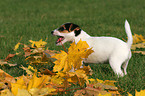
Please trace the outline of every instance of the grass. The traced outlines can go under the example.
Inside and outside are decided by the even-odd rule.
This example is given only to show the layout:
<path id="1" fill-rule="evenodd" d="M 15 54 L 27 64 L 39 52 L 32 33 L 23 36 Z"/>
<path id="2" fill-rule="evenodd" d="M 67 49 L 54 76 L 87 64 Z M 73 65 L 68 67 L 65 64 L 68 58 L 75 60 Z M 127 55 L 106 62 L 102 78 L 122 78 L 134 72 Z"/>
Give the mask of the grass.
<path id="1" fill-rule="evenodd" d="M 124 30 L 124 22 L 126 18 L 129 22 L 133 33 L 145 35 L 144 27 L 145 17 L 144 19 L 145 13 L 145 1 L 143 0 L 137 1 L 139 0 L 80 0 L 1 0 L 0 7 L 0 59 L 4 59 L 9 53 L 14 53 L 13 49 L 16 43 L 22 38 L 21 42 L 28 44 L 28 40 L 39 40 L 42 38 L 44 41 L 47 37 L 47 46 L 49 46 L 49 49 L 58 50 L 63 50 L 63 48 L 55 45 L 56 37 L 51 37 L 51 31 L 55 29 L 62 24 L 66 22 L 72 22 L 77 24 L 81 26 L 81 28 L 89 34 L 93 36 L 110 36 L 117 37 L 121 39 L 124 38 L 126 39 L 126 34 Z M 133 54 L 133 55 L 129 63 L 127 71 L 128 75 L 122 78 L 117 79 L 109 65 L 105 64 L 92 64 L 90 65 L 94 71 L 93 78 L 98 78 L 104 80 L 114 80 L 118 81 L 117 86 L 121 88 L 126 92 L 122 93 L 125 95 L 127 91 L 134 94 L 135 89 L 139 91 L 140 90 L 145 89 L 145 65 L 144 67 L 145 61 L 145 56 L 138 54 Z M 18 64 L 16 67 L 0 67 L 0 68 L 4 70 L 13 76 L 18 76 L 24 74 L 24 71 L 18 67 L 22 65 L 26 66 L 23 55 L 22 57 L 14 57 L 11 61 Z M 70 43 L 66 43 L 65 46 L 68 47 Z"/>

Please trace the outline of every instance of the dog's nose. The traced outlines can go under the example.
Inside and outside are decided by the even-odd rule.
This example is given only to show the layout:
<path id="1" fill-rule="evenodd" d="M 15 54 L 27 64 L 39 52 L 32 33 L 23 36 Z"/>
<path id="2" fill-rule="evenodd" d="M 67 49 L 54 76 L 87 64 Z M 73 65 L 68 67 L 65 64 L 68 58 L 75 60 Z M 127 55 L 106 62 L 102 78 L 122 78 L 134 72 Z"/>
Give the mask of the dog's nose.
<path id="1" fill-rule="evenodd" d="M 54 32 L 55 31 L 51 31 L 52 36 Z"/>

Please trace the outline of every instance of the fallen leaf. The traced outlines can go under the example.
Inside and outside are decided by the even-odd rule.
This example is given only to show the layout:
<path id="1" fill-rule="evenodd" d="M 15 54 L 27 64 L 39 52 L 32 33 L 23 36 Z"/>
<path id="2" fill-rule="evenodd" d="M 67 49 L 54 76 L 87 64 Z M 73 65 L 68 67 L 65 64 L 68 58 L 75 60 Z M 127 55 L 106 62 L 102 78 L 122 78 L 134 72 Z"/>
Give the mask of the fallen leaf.
<path id="1" fill-rule="evenodd" d="M 54 73 L 51 71 L 47 69 L 45 69 L 45 70 L 41 72 L 41 74 L 48 75 L 55 75 L 57 73 Z"/>
<path id="2" fill-rule="evenodd" d="M 127 91 L 128 95 L 129 96 L 134 96 L 128 92 Z"/>
<path id="3" fill-rule="evenodd" d="M 12 91 L 11 93 L 9 89 L 4 89 L 6 90 L 2 90 L 0 96 L 14 96 L 12 93 Z"/>
<path id="4" fill-rule="evenodd" d="M 14 57 L 16 54 L 9 54 L 5 59 L 5 61 L 7 61 Z"/>
<path id="5" fill-rule="evenodd" d="M 133 44 L 131 47 L 132 50 L 135 50 L 137 48 L 145 48 L 145 43 L 140 43 L 136 44 Z"/>
<path id="6" fill-rule="evenodd" d="M 18 79 L 16 83 L 11 83 L 11 87 L 13 87 L 11 89 L 12 93 L 16 96 L 18 92 L 18 89 L 26 89 L 27 87 L 25 84 L 25 82 L 23 78 L 23 76 L 21 76 L 19 80 Z"/>
<path id="7" fill-rule="evenodd" d="M 32 43 L 31 46 L 31 47 L 35 47 L 39 48 L 42 47 L 48 43 L 44 41 L 41 40 L 43 39 L 38 40 L 40 41 L 34 41 L 30 40 L 28 41 Z"/>
<path id="8" fill-rule="evenodd" d="M 136 89 L 135 91 L 135 96 L 144 96 L 145 94 L 145 90 L 141 90 L 139 93 Z"/>
<path id="9" fill-rule="evenodd" d="M 44 87 L 46 88 L 37 89 L 39 88 L 34 88 L 30 89 L 29 93 L 30 92 L 33 96 L 45 96 L 50 94 L 55 95 L 57 95 L 52 93 L 52 92 L 56 91 L 56 89 L 51 87 Z"/>
<path id="10" fill-rule="evenodd" d="M 49 57 L 53 56 L 57 53 L 60 53 L 58 51 L 52 50 L 47 50 L 49 49 L 45 50 L 44 52 L 48 58 Z"/>
<path id="11" fill-rule="evenodd" d="M 112 94 L 111 93 L 107 93 L 103 95 L 99 93 L 99 95 L 97 96 L 112 96 Z M 118 95 L 117 94 L 117 96 L 118 96 Z"/>
<path id="12" fill-rule="evenodd" d="M 47 75 L 43 75 L 43 76 L 38 78 L 34 73 L 33 77 L 29 82 L 28 87 L 28 91 L 32 88 L 43 88 L 43 86 L 47 86 L 46 85 L 51 78 L 51 77 Z"/>
<path id="13" fill-rule="evenodd" d="M 0 60 L 0 65 L 6 65 L 4 64 L 11 66 L 16 66 L 18 64 L 12 64 L 2 60 Z"/>
<path id="14" fill-rule="evenodd" d="M 20 47 L 18 46 L 22 43 L 19 42 L 15 45 L 14 50 L 15 51 Z"/>
<path id="15" fill-rule="evenodd" d="M 140 53 L 144 55 L 145 55 L 145 51 L 133 51 L 133 53 Z"/>
<path id="16" fill-rule="evenodd" d="M 24 47 L 23 49 L 25 53 L 24 57 L 25 56 L 26 57 L 31 55 L 32 54 L 30 48 L 31 47 L 26 46 L 28 47 Z"/>
<path id="17" fill-rule="evenodd" d="M 33 53 L 29 52 L 25 52 L 25 55 L 24 56 L 26 57 L 31 55 Z"/>
<path id="18" fill-rule="evenodd" d="M 25 89 L 18 89 L 18 92 L 16 96 L 33 96 Z"/>
<path id="19" fill-rule="evenodd" d="M 133 37 L 133 44 L 144 42 L 145 42 L 145 40 L 143 36 L 141 35 L 135 34 L 131 37 Z"/>
<path id="20" fill-rule="evenodd" d="M 11 86 L 10 87 L 11 83 L 15 83 L 15 78 L 10 75 L 2 70 L 0 68 L 0 81 L 2 85 L 1 84 L 0 89 L 3 88 L 8 88 L 6 87 L 10 88 Z M 7 86 L 4 85 L 7 84 Z"/>
<path id="21" fill-rule="evenodd" d="M 89 93 L 88 95 L 84 89 L 81 90 L 77 90 L 74 94 L 74 96 L 91 96 Z"/>
<path id="22" fill-rule="evenodd" d="M 33 72 L 29 70 L 30 69 L 23 66 L 19 67 L 21 68 L 27 72 L 27 74 L 32 75 L 33 75 Z"/>

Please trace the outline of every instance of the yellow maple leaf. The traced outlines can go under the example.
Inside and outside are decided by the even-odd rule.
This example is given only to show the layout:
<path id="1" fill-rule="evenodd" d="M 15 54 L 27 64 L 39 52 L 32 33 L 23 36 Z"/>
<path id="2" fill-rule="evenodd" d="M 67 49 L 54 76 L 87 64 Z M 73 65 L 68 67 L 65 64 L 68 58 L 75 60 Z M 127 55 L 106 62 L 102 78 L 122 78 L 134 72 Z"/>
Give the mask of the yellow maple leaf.
<path id="1" fill-rule="evenodd" d="M 136 89 L 135 92 L 135 96 L 145 96 L 145 90 L 141 90 L 139 93 Z"/>
<path id="2" fill-rule="evenodd" d="M 22 75 L 19 80 L 18 79 L 16 83 L 11 83 L 11 88 L 12 86 L 11 90 L 14 95 L 17 95 L 18 91 L 18 89 L 26 89 L 25 81 L 24 80 Z"/>
<path id="3" fill-rule="evenodd" d="M 30 69 L 29 71 L 29 67 L 27 68 L 23 66 L 19 67 L 21 68 L 27 72 L 27 74 L 32 75 L 33 75 L 33 73 Z M 36 69 L 35 73 L 37 71 Z"/>
<path id="4" fill-rule="evenodd" d="M 67 53 L 63 51 L 60 52 L 62 53 L 56 54 L 53 56 L 52 57 L 52 58 L 56 58 L 57 60 L 53 63 L 55 63 L 55 65 L 53 69 L 54 72 L 58 71 L 62 71 L 63 69 L 63 72 L 67 72 L 71 70 L 73 66 L 74 70 L 75 69 L 81 68 L 80 67 L 82 64 L 83 59 L 88 57 L 92 52 L 95 52 L 91 49 L 93 48 L 88 49 L 89 47 L 89 46 L 86 41 L 84 41 L 80 40 L 76 45 L 74 41 L 68 49 L 68 52 Z"/>
<path id="5" fill-rule="evenodd" d="M 104 94 L 99 93 L 99 95 L 97 96 L 112 96 L 112 94 L 111 93 L 107 93 L 103 95 Z"/>
<path id="6" fill-rule="evenodd" d="M 19 42 L 15 45 L 14 50 L 15 51 L 20 47 L 18 46 L 22 43 Z"/>
<path id="7" fill-rule="evenodd" d="M 34 88 L 30 89 L 29 93 L 30 92 L 33 96 L 44 96 L 50 94 L 51 94 L 51 92 L 57 91 L 56 90 L 56 89 L 48 87 L 44 87 L 46 88 L 37 89 L 39 88 Z M 57 94 L 52 94 L 54 95 L 55 95 Z M 26 95 L 25 94 L 25 96 L 26 96 Z"/>
<path id="8" fill-rule="evenodd" d="M 31 66 L 29 64 L 28 69 L 33 71 L 36 72 L 37 72 L 37 69 L 35 69 Z"/>
<path id="9" fill-rule="evenodd" d="M 12 93 L 12 91 L 11 93 L 9 89 L 5 89 L 5 90 L 0 91 L 0 96 L 14 96 Z"/>
<path id="10" fill-rule="evenodd" d="M 145 40 L 143 36 L 142 35 L 134 34 L 133 37 L 133 44 L 140 43 L 141 42 L 145 42 Z"/>
<path id="11" fill-rule="evenodd" d="M 28 91 L 32 88 L 43 88 L 41 87 L 45 86 L 46 82 L 47 84 L 50 78 L 48 75 L 43 75 L 43 76 L 38 78 L 35 73 L 33 76 L 33 77 L 29 82 L 28 87 Z"/>
<path id="12" fill-rule="evenodd" d="M 98 79 L 97 80 L 96 78 L 97 82 L 102 83 L 105 81 Z"/>
<path id="13" fill-rule="evenodd" d="M 31 96 L 31 94 L 25 89 L 18 89 L 18 92 L 16 96 Z"/>
<path id="14" fill-rule="evenodd" d="M 31 46 L 31 47 L 35 47 L 39 48 L 42 47 L 48 43 L 44 41 L 41 40 L 43 39 L 38 40 L 40 41 L 34 41 L 30 40 L 28 41 L 32 43 Z"/>
<path id="15" fill-rule="evenodd" d="M 84 85 L 85 82 L 90 83 L 88 81 L 88 77 L 85 72 L 84 70 L 79 69 L 74 72 L 67 72 L 67 74 L 66 74 L 68 82 L 76 83 L 77 85 L 77 82 L 80 86 Z"/>
<path id="16" fill-rule="evenodd" d="M 145 90 L 141 90 L 139 93 L 136 89 L 135 92 L 135 96 L 145 96 Z M 134 96 L 128 92 L 127 91 L 128 95 L 129 96 Z"/>
<path id="17" fill-rule="evenodd" d="M 62 73 L 58 73 L 57 75 L 52 76 L 51 82 L 55 84 L 59 84 L 58 85 L 62 84 L 64 80 L 62 76 L 61 78 L 61 75 L 66 76 Z"/>
<path id="18" fill-rule="evenodd" d="M 90 80 L 88 81 L 94 82 L 96 80 L 92 78 L 91 78 L 87 80 Z"/>
<path id="19" fill-rule="evenodd" d="M 131 95 L 128 91 L 127 94 L 128 92 L 128 96 L 132 96 L 132 93 Z"/>

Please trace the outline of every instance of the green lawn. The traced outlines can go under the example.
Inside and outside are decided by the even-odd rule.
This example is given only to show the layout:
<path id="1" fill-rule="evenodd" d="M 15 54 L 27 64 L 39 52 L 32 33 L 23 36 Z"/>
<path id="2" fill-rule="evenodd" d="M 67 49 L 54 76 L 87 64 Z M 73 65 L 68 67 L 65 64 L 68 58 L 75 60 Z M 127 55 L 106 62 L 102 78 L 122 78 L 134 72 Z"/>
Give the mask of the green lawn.
<path id="1" fill-rule="evenodd" d="M 126 39 L 126 35 L 124 27 L 125 18 L 129 21 L 131 27 L 132 33 L 141 34 L 145 36 L 145 30 L 144 26 L 145 20 L 145 0 L 0 0 L 0 59 L 4 59 L 9 53 L 14 53 L 13 49 L 16 43 L 22 38 L 21 42 L 27 44 L 29 40 L 39 40 L 42 38 L 44 41 L 48 37 L 46 46 L 50 49 L 57 50 L 63 50 L 62 46 L 56 46 L 55 43 L 57 37 L 53 37 L 50 32 L 62 24 L 66 22 L 72 22 L 77 24 L 85 31 L 89 34 L 93 36 L 111 36 L 116 37 L 122 39 L 122 38 Z M 104 80 L 115 80 L 119 82 L 115 85 L 121 88 L 125 91 L 123 94 L 127 92 L 134 94 L 135 89 L 139 91 L 145 88 L 145 56 L 138 54 L 133 54 L 133 55 L 130 61 L 127 69 L 128 75 L 122 78 L 117 79 L 113 72 L 111 68 L 108 64 L 91 64 L 92 70 L 94 71 L 93 78 L 98 78 Z M 4 70 L 13 76 L 18 76 L 24 74 L 24 71 L 19 68 L 22 65 L 26 66 L 23 55 L 19 57 L 14 57 L 11 61 L 18 64 L 16 67 L 10 67 L 8 66 L 4 67 L 0 67 L 0 68 Z M 65 45 L 68 49 L 70 43 L 66 43 Z"/>

